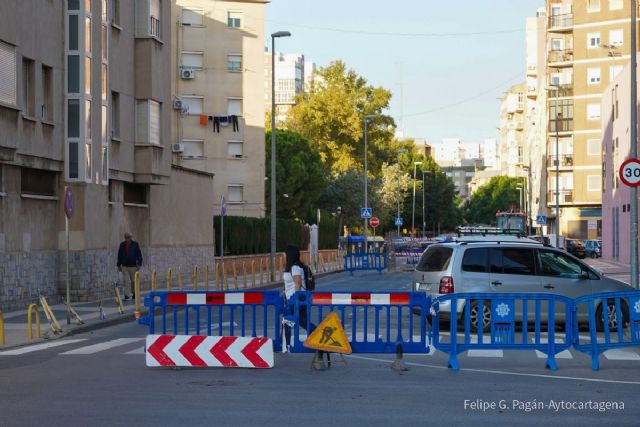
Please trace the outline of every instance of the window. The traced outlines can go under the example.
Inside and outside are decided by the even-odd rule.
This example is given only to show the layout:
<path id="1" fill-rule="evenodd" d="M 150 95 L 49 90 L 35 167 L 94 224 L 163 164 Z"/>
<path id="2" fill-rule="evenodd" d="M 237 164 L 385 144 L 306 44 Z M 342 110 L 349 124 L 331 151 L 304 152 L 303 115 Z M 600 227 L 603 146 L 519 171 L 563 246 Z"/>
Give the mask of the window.
<path id="1" fill-rule="evenodd" d="M 230 115 L 234 115 L 241 116 L 242 114 L 242 99 L 240 98 L 228 98 L 227 103 L 227 114 Z"/>
<path id="2" fill-rule="evenodd" d="M 230 28 L 241 28 L 242 24 L 242 12 L 239 12 L 229 11 L 228 14 L 227 26 Z"/>
<path id="3" fill-rule="evenodd" d="M 182 154 L 182 157 L 200 158 L 204 157 L 204 140 L 181 140 L 184 146 L 184 150 Z"/>
<path id="4" fill-rule="evenodd" d="M 600 119 L 601 116 L 600 111 L 600 104 L 588 104 L 587 107 L 587 119 L 590 120 L 596 120 Z"/>
<path id="5" fill-rule="evenodd" d="M 204 12 L 201 10 L 191 10 L 183 7 L 182 12 L 182 25 L 189 26 L 203 26 L 203 16 Z"/>
<path id="6" fill-rule="evenodd" d="M 110 0 L 111 10 L 111 22 L 119 27 L 120 23 L 120 0 Z"/>
<path id="7" fill-rule="evenodd" d="M 243 186 L 238 184 L 228 185 L 228 202 L 231 203 L 242 203 L 243 201 Z"/>
<path id="8" fill-rule="evenodd" d="M 101 142 L 104 144 L 108 143 L 108 108 L 106 105 L 102 105 L 101 110 Z"/>
<path id="9" fill-rule="evenodd" d="M 228 144 L 228 156 L 231 158 L 243 158 L 243 142 L 241 141 L 229 141 Z"/>
<path id="10" fill-rule="evenodd" d="M 136 184 L 124 182 L 123 185 L 123 202 L 127 204 L 147 205 L 147 186 L 142 184 Z"/>
<path id="11" fill-rule="evenodd" d="M 85 180 L 87 181 L 91 181 L 92 177 L 92 146 L 91 142 L 85 142 L 85 148 L 84 157 L 85 165 L 84 163 L 85 173 Z"/>
<path id="12" fill-rule="evenodd" d="M 161 0 L 150 0 L 150 22 L 149 35 L 159 38 L 161 37 Z"/>
<path id="13" fill-rule="evenodd" d="M 102 62 L 104 63 L 108 62 L 108 30 L 106 25 L 101 26 L 101 44 Z"/>
<path id="14" fill-rule="evenodd" d="M 108 164 L 109 154 L 109 146 L 107 145 L 103 145 L 102 147 L 101 164 L 101 181 L 103 184 L 107 184 L 109 176 L 108 173 L 109 168 Z"/>
<path id="15" fill-rule="evenodd" d="M 91 119 L 92 106 L 92 102 L 89 100 L 85 100 L 85 136 L 84 134 L 85 139 L 91 139 L 92 135 Z"/>
<path id="16" fill-rule="evenodd" d="M 159 145 L 160 143 L 160 121 L 161 107 L 160 103 L 150 99 L 149 104 L 149 143 Z"/>
<path id="17" fill-rule="evenodd" d="M 190 115 L 198 115 L 203 113 L 203 96 L 183 96 L 182 99 L 184 104 L 186 104 L 188 113 Z"/>
<path id="18" fill-rule="evenodd" d="M 587 191 L 593 192 L 597 191 L 601 191 L 601 176 L 599 175 L 588 175 L 587 178 Z"/>
<path id="19" fill-rule="evenodd" d="M 487 263 L 487 256 L 488 252 L 486 248 L 478 248 L 474 249 L 468 249 L 465 251 L 462 263 L 462 270 L 469 272 L 481 272 L 483 273 L 487 271 L 486 265 Z"/>
<path id="20" fill-rule="evenodd" d="M 599 12 L 600 10 L 600 0 L 588 0 L 587 9 L 588 12 Z"/>
<path id="21" fill-rule="evenodd" d="M 79 0 L 68 0 L 68 9 L 71 10 L 79 10 Z"/>
<path id="22" fill-rule="evenodd" d="M 203 60 L 204 52 L 188 52 L 184 51 L 181 56 L 182 60 L 182 68 L 203 69 Z"/>
<path id="23" fill-rule="evenodd" d="M 102 21 L 107 21 L 108 19 L 108 0 L 101 0 L 101 13 Z"/>
<path id="24" fill-rule="evenodd" d="M 136 104 L 136 142 L 142 144 L 160 144 L 160 126 L 161 104 L 153 100 L 138 100 Z"/>
<path id="25" fill-rule="evenodd" d="M 21 194 L 27 194 L 45 196 L 56 196 L 56 188 L 57 184 L 56 179 L 56 173 L 52 171 L 42 170 L 22 167 L 21 170 Z"/>
<path id="26" fill-rule="evenodd" d="M 111 116 L 111 134 L 112 138 L 116 138 L 116 139 L 120 137 L 120 101 L 118 92 L 112 91 L 111 94 L 111 109 L 112 107 Z"/>
<path id="27" fill-rule="evenodd" d="M 600 139 L 588 139 L 587 142 L 587 154 L 591 156 L 600 155 L 601 153 L 601 143 Z"/>
<path id="28" fill-rule="evenodd" d="M 593 33 L 588 33 L 587 36 L 587 42 L 588 40 L 587 47 L 590 49 L 600 47 L 600 32 L 595 32 Z"/>
<path id="29" fill-rule="evenodd" d="M 68 156 L 69 164 L 68 168 L 69 179 L 78 179 L 79 175 L 79 163 L 78 142 L 68 142 Z"/>
<path id="30" fill-rule="evenodd" d="M 418 271 L 429 272 L 443 271 L 448 268 L 451 258 L 453 250 L 449 247 L 445 247 L 429 246 L 422 256 L 416 268 Z"/>
<path id="31" fill-rule="evenodd" d="M 78 15 L 69 15 L 68 20 L 69 20 L 68 35 L 68 46 L 70 51 L 78 50 L 79 34 L 78 19 Z"/>
<path id="32" fill-rule="evenodd" d="M 91 57 L 85 57 L 85 94 L 89 96 L 91 95 Z"/>
<path id="33" fill-rule="evenodd" d="M 85 44 L 84 48 L 87 53 L 90 53 L 92 49 L 91 25 L 91 17 L 87 16 L 85 19 Z"/>
<path id="34" fill-rule="evenodd" d="M 227 57 L 227 70 L 229 71 L 238 72 L 242 71 L 242 55 L 240 54 L 228 54 Z"/>
<path id="35" fill-rule="evenodd" d="M 535 275 L 535 270 L 534 253 L 532 249 L 516 248 L 507 248 L 503 249 L 490 249 L 490 273 L 525 275 Z"/>
<path id="36" fill-rule="evenodd" d="M 610 30 L 609 33 L 609 44 L 615 46 L 621 46 L 623 43 L 623 30 L 621 29 L 616 29 L 614 30 Z"/>
<path id="37" fill-rule="evenodd" d="M 578 279 L 583 270 L 588 273 L 590 279 L 597 279 L 597 276 L 584 267 L 576 261 L 561 253 L 547 250 L 539 251 L 542 269 L 541 274 L 545 276 L 553 276 L 574 279 Z M 587 283 L 584 285 L 591 285 Z"/>
<path id="38" fill-rule="evenodd" d="M 619 10 L 623 9 L 623 0 L 609 0 L 609 9 L 612 10 Z"/>
<path id="39" fill-rule="evenodd" d="M 107 72 L 107 65 L 102 63 L 101 68 L 101 95 L 102 101 L 106 102 L 107 100 L 107 85 L 108 81 L 107 80 L 108 73 Z"/>
<path id="40" fill-rule="evenodd" d="M 79 55 L 68 55 L 67 60 L 67 89 L 70 94 L 75 94 L 79 93 L 80 83 L 80 74 Z"/>
<path id="41" fill-rule="evenodd" d="M 610 65 L 609 78 L 609 82 L 613 81 L 617 76 L 623 69 L 623 66 L 621 65 L 612 65 L 611 67 Z"/>
<path id="42" fill-rule="evenodd" d="M 559 38 L 553 38 L 551 41 L 551 50 L 554 51 L 558 51 L 563 50 L 563 44 L 564 46 L 563 39 Z"/>
<path id="43" fill-rule="evenodd" d="M 85 0 L 85 10 L 87 14 L 91 13 L 91 0 Z"/>
<path id="44" fill-rule="evenodd" d="M 53 121 L 53 70 L 50 66 L 42 65 L 42 95 L 41 116 L 41 120 L 51 122 Z"/>
<path id="45" fill-rule="evenodd" d="M 599 84 L 601 80 L 601 70 L 598 66 L 598 68 L 588 68 L 587 70 L 587 74 L 588 84 L 592 85 L 593 84 Z"/>
<path id="46" fill-rule="evenodd" d="M 23 58 L 22 63 L 22 107 L 23 115 L 30 117 L 35 117 L 35 62 L 32 60 L 27 58 Z"/>
<path id="47" fill-rule="evenodd" d="M 67 109 L 67 133 L 69 138 L 79 138 L 80 130 L 80 100 L 76 99 L 69 99 Z"/>

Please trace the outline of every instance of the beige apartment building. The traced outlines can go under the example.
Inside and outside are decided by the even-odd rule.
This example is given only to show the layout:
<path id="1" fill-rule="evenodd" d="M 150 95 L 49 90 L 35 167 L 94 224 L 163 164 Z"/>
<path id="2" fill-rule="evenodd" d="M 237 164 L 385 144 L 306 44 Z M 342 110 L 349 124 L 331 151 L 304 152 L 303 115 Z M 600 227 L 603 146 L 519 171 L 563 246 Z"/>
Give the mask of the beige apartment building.
<path id="1" fill-rule="evenodd" d="M 125 231 L 130 231 L 141 244 L 144 260 L 141 278 L 147 282 L 153 269 L 163 272 L 169 267 L 187 269 L 213 261 L 213 173 L 172 161 L 173 96 L 171 90 L 172 62 L 172 6 L 170 0 L 76 0 L 54 1 L 30 0 L 5 0 L 0 3 L 0 309 L 23 308 L 41 293 L 56 300 L 64 293 L 66 280 L 65 257 L 66 241 L 64 203 L 65 186 L 74 193 L 73 214 L 69 220 L 70 282 L 72 302 L 111 294 L 117 281 L 116 260 L 118 245 Z"/>
<path id="2" fill-rule="evenodd" d="M 547 80 L 548 102 L 547 165 L 547 202 L 549 216 L 553 216 L 556 201 L 555 162 L 559 162 L 559 181 L 558 196 L 560 208 L 560 233 L 566 236 L 580 238 L 596 238 L 601 236 L 602 213 L 601 206 L 602 147 L 601 106 L 603 91 L 629 61 L 630 43 L 630 0 L 548 0 L 546 4 L 547 24 Z M 557 139 L 559 156 L 555 156 Z"/>
<path id="3" fill-rule="evenodd" d="M 263 102 L 265 78 L 264 49 L 264 6 L 271 0 L 214 1 L 206 0 L 172 0 L 171 46 L 175 47 L 171 60 L 171 120 L 173 124 L 171 136 L 173 164 L 215 174 L 213 192 L 215 213 L 219 215 L 222 196 L 226 201 L 228 215 L 263 217 L 265 213 L 265 107 Z"/>
<path id="4" fill-rule="evenodd" d="M 521 83 L 511 87 L 504 93 L 500 99 L 500 123 L 498 128 L 499 136 L 499 148 L 500 168 L 503 174 L 514 177 L 518 176 L 522 176 L 522 167 L 527 157 L 524 135 L 525 109 L 525 103 L 526 83 Z"/>

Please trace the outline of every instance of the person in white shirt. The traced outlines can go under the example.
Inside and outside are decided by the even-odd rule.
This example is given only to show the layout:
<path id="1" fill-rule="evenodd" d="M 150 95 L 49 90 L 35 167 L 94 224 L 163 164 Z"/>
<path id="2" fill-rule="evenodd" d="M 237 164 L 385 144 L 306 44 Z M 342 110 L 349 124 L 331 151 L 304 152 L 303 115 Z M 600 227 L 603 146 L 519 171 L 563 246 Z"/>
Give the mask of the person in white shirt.
<path id="1" fill-rule="evenodd" d="M 288 314 L 293 314 L 294 304 L 293 295 L 298 291 L 305 291 L 305 279 L 304 272 L 300 258 L 300 251 L 298 247 L 294 245 L 287 245 L 285 248 L 286 262 L 285 270 L 283 275 L 285 291 L 285 295 L 287 302 L 288 310 Z M 317 326 L 310 322 L 308 324 L 307 307 L 301 305 L 298 318 L 300 326 L 306 330 L 310 334 Z M 285 343 L 289 347 L 291 335 L 291 327 L 285 325 Z"/>

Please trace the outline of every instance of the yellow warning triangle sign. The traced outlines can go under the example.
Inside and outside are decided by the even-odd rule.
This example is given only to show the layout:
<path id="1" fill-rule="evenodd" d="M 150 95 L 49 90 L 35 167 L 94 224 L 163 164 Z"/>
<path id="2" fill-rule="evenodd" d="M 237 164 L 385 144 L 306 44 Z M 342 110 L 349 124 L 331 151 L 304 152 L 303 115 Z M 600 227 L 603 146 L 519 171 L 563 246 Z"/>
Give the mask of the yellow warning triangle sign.
<path id="1" fill-rule="evenodd" d="M 330 312 L 308 337 L 303 344 L 305 347 L 330 352 L 345 354 L 351 354 L 352 350 L 338 316 L 336 312 Z"/>

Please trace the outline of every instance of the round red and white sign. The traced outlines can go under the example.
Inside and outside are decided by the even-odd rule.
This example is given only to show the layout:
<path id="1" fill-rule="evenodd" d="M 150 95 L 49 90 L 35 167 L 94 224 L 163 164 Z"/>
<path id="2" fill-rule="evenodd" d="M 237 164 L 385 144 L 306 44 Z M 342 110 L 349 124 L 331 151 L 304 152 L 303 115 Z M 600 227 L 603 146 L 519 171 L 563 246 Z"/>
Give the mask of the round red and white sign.
<path id="1" fill-rule="evenodd" d="M 620 179 L 624 184 L 628 186 L 635 187 L 640 185 L 640 160 L 633 158 L 631 158 L 622 163 L 619 170 L 619 175 Z"/>
<path id="2" fill-rule="evenodd" d="M 379 219 L 376 217 L 371 217 L 369 221 L 371 227 L 376 228 L 379 224 Z"/>

